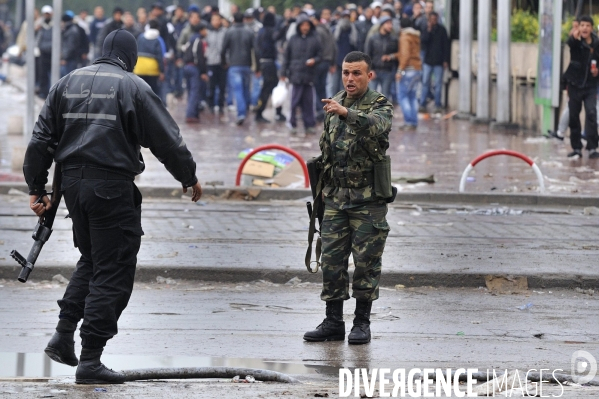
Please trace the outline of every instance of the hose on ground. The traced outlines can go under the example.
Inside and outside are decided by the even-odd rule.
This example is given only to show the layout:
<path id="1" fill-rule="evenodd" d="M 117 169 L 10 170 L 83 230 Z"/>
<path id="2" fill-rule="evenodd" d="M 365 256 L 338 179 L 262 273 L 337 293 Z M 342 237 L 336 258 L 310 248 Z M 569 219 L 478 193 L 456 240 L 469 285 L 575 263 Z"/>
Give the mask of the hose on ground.
<path id="1" fill-rule="evenodd" d="M 300 381 L 285 374 L 273 371 L 261 369 L 222 367 L 201 367 L 199 368 L 164 368 L 138 369 L 122 371 L 126 377 L 126 381 L 131 381 L 157 379 L 193 379 L 216 378 L 232 378 L 236 376 L 243 378 L 249 374 L 259 381 L 265 381 L 287 383 L 299 383 Z"/>

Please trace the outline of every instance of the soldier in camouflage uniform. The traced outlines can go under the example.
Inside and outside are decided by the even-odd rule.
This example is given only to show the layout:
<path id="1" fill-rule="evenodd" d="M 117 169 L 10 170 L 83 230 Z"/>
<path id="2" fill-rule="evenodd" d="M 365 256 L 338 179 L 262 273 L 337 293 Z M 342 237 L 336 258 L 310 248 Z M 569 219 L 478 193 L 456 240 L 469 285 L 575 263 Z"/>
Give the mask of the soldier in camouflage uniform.
<path id="1" fill-rule="evenodd" d="M 324 218 L 321 226 L 323 285 L 321 299 L 326 301 L 326 318 L 316 329 L 305 334 L 304 339 L 308 341 L 345 340 L 345 325 L 343 319 L 343 302 L 349 298 L 348 257 L 352 253 L 355 266 L 352 284 L 352 295 L 356 300 L 355 318 L 348 338 L 349 344 L 362 344 L 370 342 L 370 313 L 373 300 L 378 299 L 379 291 L 378 287 L 382 264 L 381 259 L 389 229 L 386 219 L 387 205 L 385 199 L 377 195 L 378 190 L 373 186 L 375 163 L 382 161 L 389 146 L 389 135 L 393 114 L 393 106 L 383 95 L 367 87 L 372 76 L 370 56 L 360 52 L 351 52 L 345 57 L 342 68 L 342 78 L 345 90 L 338 93 L 331 99 L 323 100 L 326 115 L 324 130 L 320 140 L 322 155 L 322 193 L 325 205 Z"/>

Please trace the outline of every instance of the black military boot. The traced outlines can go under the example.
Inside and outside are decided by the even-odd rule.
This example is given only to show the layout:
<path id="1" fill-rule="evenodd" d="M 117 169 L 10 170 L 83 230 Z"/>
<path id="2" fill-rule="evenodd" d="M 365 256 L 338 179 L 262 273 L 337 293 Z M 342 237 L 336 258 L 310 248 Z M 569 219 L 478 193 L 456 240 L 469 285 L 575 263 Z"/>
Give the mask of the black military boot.
<path id="1" fill-rule="evenodd" d="M 51 359 L 57 362 L 68 365 L 73 367 L 78 365 L 78 360 L 75 354 L 74 347 L 74 333 L 77 327 L 77 323 L 74 323 L 66 319 L 60 319 L 55 332 L 44 351 Z"/>
<path id="2" fill-rule="evenodd" d="M 81 354 L 80 362 L 76 371 L 76 384 L 121 384 L 125 382 L 125 375 L 120 372 L 116 372 L 102 364 L 100 360 L 103 348 L 97 349 L 89 349 L 83 348 Z"/>
<path id="3" fill-rule="evenodd" d="M 348 337 L 348 344 L 365 344 L 371 342 L 370 323 L 370 317 L 372 302 L 368 301 L 357 301 L 356 304 L 355 316 L 352 329 Z"/>
<path id="4" fill-rule="evenodd" d="M 343 300 L 326 301 L 326 317 L 320 325 L 315 330 L 304 333 L 304 340 L 312 342 L 333 341 L 343 341 L 345 338 L 345 324 L 343 320 Z"/>

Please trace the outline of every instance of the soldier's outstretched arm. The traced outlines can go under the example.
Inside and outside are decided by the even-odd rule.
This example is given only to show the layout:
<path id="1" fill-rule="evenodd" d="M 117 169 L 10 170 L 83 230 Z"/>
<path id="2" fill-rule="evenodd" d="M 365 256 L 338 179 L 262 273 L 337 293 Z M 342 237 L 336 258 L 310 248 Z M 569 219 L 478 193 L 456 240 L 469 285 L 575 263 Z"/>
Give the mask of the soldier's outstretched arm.
<path id="1" fill-rule="evenodd" d="M 382 134 L 390 130 L 393 117 L 393 106 L 389 100 L 384 96 L 380 96 L 376 101 L 372 111 L 368 113 L 361 110 L 349 109 L 344 121 L 358 134 L 375 137 Z"/>

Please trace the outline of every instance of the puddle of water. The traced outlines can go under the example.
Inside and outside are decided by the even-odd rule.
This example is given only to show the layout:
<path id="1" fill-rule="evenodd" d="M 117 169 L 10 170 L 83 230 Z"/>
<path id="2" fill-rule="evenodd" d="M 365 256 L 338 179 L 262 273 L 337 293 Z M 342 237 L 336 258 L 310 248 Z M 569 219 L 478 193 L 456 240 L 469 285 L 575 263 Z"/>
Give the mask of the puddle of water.
<path id="1" fill-rule="evenodd" d="M 261 359 L 249 358 L 222 358 L 179 356 L 151 356 L 117 355 L 106 354 L 102 356 L 102 362 L 112 369 L 121 370 L 156 368 L 203 367 L 217 367 L 221 366 L 232 367 L 264 369 L 275 371 L 287 374 L 309 374 L 317 372 L 314 368 L 295 363 L 273 362 Z M 18 353 L 0 352 L 0 378 L 26 377 L 30 378 L 43 377 L 57 377 L 74 375 L 76 368 L 61 364 L 53 361 L 43 353 Z"/>

